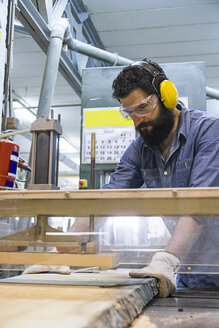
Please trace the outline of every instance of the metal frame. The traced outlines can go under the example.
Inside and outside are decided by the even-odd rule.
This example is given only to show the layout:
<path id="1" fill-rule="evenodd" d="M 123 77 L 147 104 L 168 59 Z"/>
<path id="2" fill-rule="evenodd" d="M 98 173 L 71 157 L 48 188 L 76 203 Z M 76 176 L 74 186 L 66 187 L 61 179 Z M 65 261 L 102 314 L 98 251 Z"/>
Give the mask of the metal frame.
<path id="1" fill-rule="evenodd" d="M 92 43 L 95 46 L 99 48 L 104 49 L 104 46 L 98 34 L 92 21 L 87 12 L 87 10 L 82 0 L 72 0 L 68 1 L 71 3 L 71 10 L 73 10 L 75 15 L 77 16 L 81 23 L 82 21 L 83 21 L 83 26 L 82 25 L 83 32 L 88 42 L 88 43 Z M 87 18 L 84 20 L 84 22 L 82 18 L 83 17 L 82 14 L 87 14 Z"/>
<path id="2" fill-rule="evenodd" d="M 128 65 L 133 61 L 131 60 L 103 50 L 104 47 L 90 18 L 84 5 L 82 0 L 70 0 L 67 4 L 65 11 L 65 16 L 67 17 L 72 14 L 78 24 L 78 34 L 77 39 L 73 39 L 72 45 L 71 49 L 74 51 L 68 51 L 68 55 L 62 52 L 59 69 L 61 73 L 67 81 L 73 88 L 77 95 L 81 96 L 81 76 L 78 68 L 81 68 L 83 60 L 76 52 L 80 54 L 84 54 L 90 57 L 89 60 L 92 61 L 92 66 L 105 66 L 101 61 L 107 62 L 113 65 Z M 49 41 L 50 29 L 32 3 L 28 0 L 18 0 L 18 6 L 16 9 L 16 15 L 33 38 L 45 53 L 47 49 Z M 212 88 L 206 87 L 206 96 L 213 98 L 219 99 L 219 94 L 218 90 Z M 84 42 L 79 41 L 79 40 L 83 34 L 88 43 L 94 44 L 94 47 Z M 64 0 L 57 12 L 60 13 L 66 1 Z M 56 14 L 54 6 L 54 17 Z M 72 62 L 72 58 L 75 63 L 74 65 Z M 78 69 L 76 66 L 77 63 Z"/>
<path id="3" fill-rule="evenodd" d="M 74 17 L 76 26 L 71 26 L 76 29 L 78 39 L 83 39 L 99 48 L 104 48 L 102 43 L 82 1 L 77 0 L 65 1 L 67 0 L 60 1 L 55 4 L 52 10 L 52 20 L 47 23 L 43 18 L 31 1 L 27 0 L 18 0 L 16 11 L 16 15 L 25 28 L 45 53 L 46 53 L 49 45 L 50 33 L 51 32 L 50 25 L 53 19 L 61 18 L 64 10 L 64 17 L 68 18 L 72 25 L 71 17 Z M 82 61 L 83 55 L 75 54 L 75 51 L 68 50 L 67 54 L 62 51 L 59 69 L 61 73 L 67 81 L 73 88 L 77 95 L 81 96 L 81 76 L 79 71 Z M 94 60 L 93 65 L 101 65 L 98 60 Z M 45 19 L 45 11 L 44 13 L 44 17 Z"/>
<path id="4" fill-rule="evenodd" d="M 38 12 L 32 3 L 28 0 L 18 0 L 18 4 L 16 8 L 16 15 L 25 28 L 37 43 L 46 54 L 49 45 L 50 33 L 51 32 L 49 27 Z M 73 88 L 77 95 L 81 96 L 81 77 L 77 69 L 76 65 L 73 64 L 66 54 L 62 50 L 60 61 L 59 69 L 62 75 Z"/>

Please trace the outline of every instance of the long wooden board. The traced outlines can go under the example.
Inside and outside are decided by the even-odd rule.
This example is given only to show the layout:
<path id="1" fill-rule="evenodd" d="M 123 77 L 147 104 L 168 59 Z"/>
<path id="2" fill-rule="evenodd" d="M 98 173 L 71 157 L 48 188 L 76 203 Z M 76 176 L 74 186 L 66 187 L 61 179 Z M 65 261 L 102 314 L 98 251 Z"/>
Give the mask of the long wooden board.
<path id="1" fill-rule="evenodd" d="M 101 288 L 97 286 L 72 286 L 32 285 L 26 284 L 22 285 L 10 284 L 5 283 L 0 284 L 0 326 L 6 328 L 66 328 L 97 328 L 128 327 L 136 317 L 140 314 L 147 303 L 156 295 L 157 291 L 154 279 L 145 279 L 145 283 L 141 284 L 132 285 L 109 288 Z M 92 275 L 93 279 L 98 280 L 102 275 Z M 116 280 L 117 276 L 110 274 L 110 278 Z M 84 281 L 89 276 L 85 274 Z M 39 280 L 40 275 L 35 275 Z M 118 279 L 121 280 L 121 275 Z"/>
<path id="2" fill-rule="evenodd" d="M 77 267 L 99 267 L 103 270 L 111 268 L 116 268 L 119 264 L 119 253 L 110 253 L 88 254 L 71 254 L 49 253 L 33 253 L 11 252 L 0 252 L 0 264 L 13 264 L 17 265 L 21 264 L 30 265 L 34 264 L 43 265 L 65 265 Z"/>
<path id="3" fill-rule="evenodd" d="M 120 216 L 124 215 L 133 216 L 165 215 L 166 216 L 190 215 L 197 216 L 219 216 L 219 188 L 213 188 L 161 189 L 137 189 L 127 190 L 123 189 L 109 190 L 58 191 L 34 191 L 30 190 L 18 191 L 0 191 L 0 217 L 23 217 L 43 215 L 52 216 L 87 216 L 91 215 L 100 216 Z"/>

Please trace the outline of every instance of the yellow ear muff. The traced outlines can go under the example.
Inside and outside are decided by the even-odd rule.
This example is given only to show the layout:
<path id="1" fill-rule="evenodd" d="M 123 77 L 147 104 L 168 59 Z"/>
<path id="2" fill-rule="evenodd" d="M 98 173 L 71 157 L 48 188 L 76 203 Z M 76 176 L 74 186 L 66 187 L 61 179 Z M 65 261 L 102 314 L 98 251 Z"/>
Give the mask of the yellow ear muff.
<path id="1" fill-rule="evenodd" d="M 160 87 L 160 92 L 161 100 L 166 108 L 171 108 L 171 109 L 175 108 L 178 102 L 178 93 L 176 88 L 172 82 L 168 80 L 165 80 L 161 82 Z"/>

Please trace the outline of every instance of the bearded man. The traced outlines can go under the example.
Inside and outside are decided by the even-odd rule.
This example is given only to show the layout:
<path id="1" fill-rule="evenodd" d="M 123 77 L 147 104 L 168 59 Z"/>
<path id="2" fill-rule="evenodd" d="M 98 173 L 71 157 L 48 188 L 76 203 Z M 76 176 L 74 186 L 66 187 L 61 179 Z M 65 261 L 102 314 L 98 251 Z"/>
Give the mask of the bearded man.
<path id="1" fill-rule="evenodd" d="M 120 112 L 126 119 L 132 120 L 139 134 L 123 154 L 115 171 L 110 178 L 110 182 L 103 188 L 140 188 L 143 184 L 148 188 L 203 187 L 219 187 L 219 119 L 203 111 L 187 109 L 182 102 L 178 101 L 178 93 L 172 82 L 168 80 L 162 68 L 156 63 L 144 59 L 124 68 L 113 82 L 113 96 L 121 103 Z M 164 218 L 164 222 L 172 233 L 171 239 L 164 252 L 157 252 L 152 258 L 150 264 L 139 270 L 130 271 L 130 277 L 157 277 L 160 297 L 165 297 L 173 293 L 176 286 L 180 288 L 212 288 L 219 287 L 219 274 L 210 274 L 206 263 L 214 265 L 218 263 L 219 220 L 211 218 L 200 219 L 187 216 L 173 219 Z M 194 262 L 198 265 L 191 266 L 181 264 Z M 180 269 L 181 273 L 177 275 L 177 280 L 175 273 Z"/>

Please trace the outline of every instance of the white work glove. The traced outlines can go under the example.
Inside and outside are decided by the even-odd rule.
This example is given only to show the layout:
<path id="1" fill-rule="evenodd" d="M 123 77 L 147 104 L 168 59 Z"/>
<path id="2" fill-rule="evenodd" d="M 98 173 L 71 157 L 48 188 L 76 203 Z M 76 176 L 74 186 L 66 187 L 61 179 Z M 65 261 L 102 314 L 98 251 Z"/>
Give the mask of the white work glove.
<path id="1" fill-rule="evenodd" d="M 172 294 L 176 291 L 176 280 L 175 273 L 179 270 L 180 266 L 180 260 L 174 255 L 167 252 L 157 252 L 152 258 L 151 263 L 147 266 L 141 269 L 137 270 L 133 270 L 128 273 L 133 278 L 145 278 L 150 277 L 157 278 L 158 297 L 166 297 Z"/>
<path id="2" fill-rule="evenodd" d="M 63 266 L 45 265 L 33 265 L 28 267 L 23 271 L 22 275 L 27 274 L 45 273 L 57 273 L 67 275 L 71 273 L 70 267 L 68 266 Z"/>

